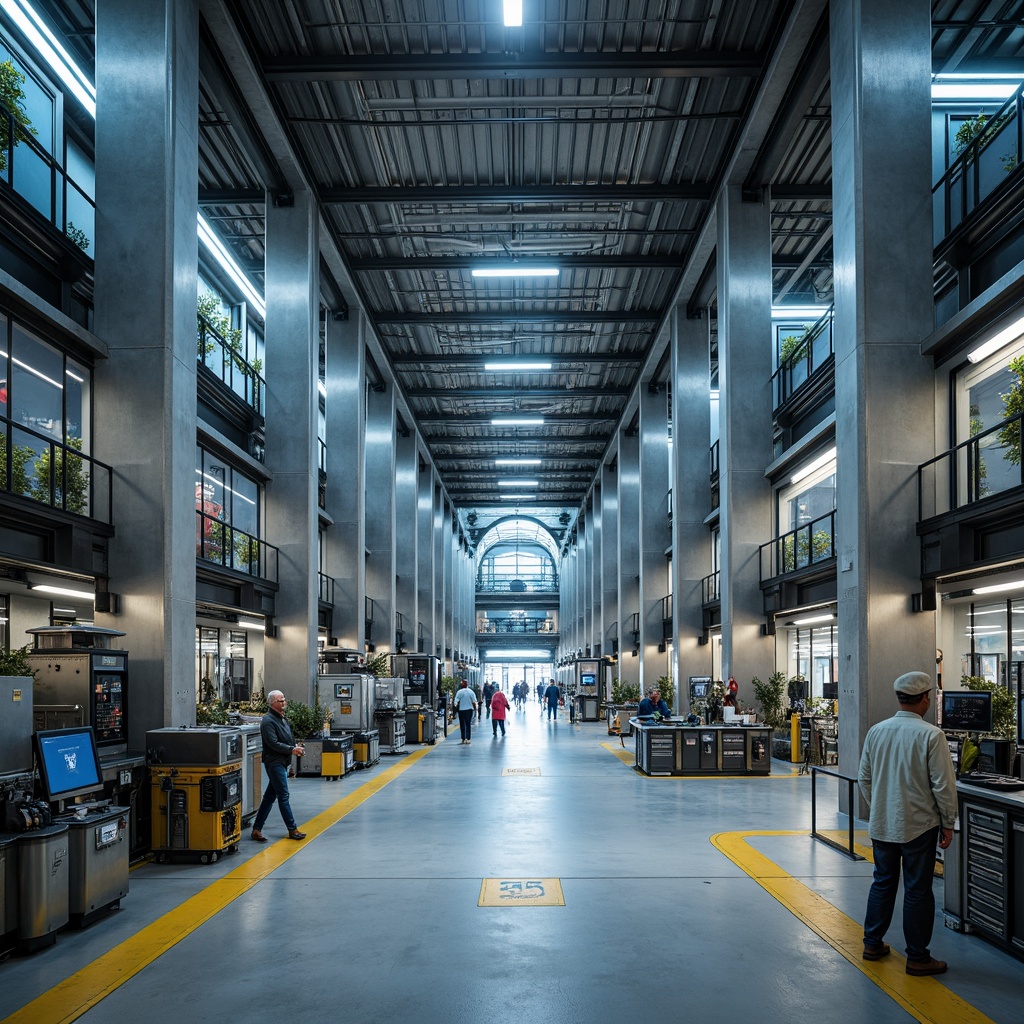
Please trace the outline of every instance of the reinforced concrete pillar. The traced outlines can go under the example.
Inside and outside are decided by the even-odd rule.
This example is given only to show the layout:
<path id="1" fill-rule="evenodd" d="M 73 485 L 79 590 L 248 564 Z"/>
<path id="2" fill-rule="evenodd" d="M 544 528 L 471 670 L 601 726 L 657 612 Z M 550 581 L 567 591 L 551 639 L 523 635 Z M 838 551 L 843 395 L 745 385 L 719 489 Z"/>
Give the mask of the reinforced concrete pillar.
<path id="1" fill-rule="evenodd" d="M 718 309 L 720 416 L 721 601 L 723 678 L 733 675 L 747 688 L 753 675 L 765 679 L 775 668 L 772 639 L 762 636 L 763 602 L 760 586 L 759 546 L 772 538 L 771 489 L 763 474 L 772 459 L 771 334 L 771 253 L 770 208 L 767 202 L 742 202 L 739 186 L 726 186 L 718 197 Z"/>
<path id="2" fill-rule="evenodd" d="M 414 627 L 417 643 L 410 645 L 410 650 L 417 650 L 422 626 L 422 653 L 435 655 L 435 614 L 436 598 L 435 563 L 436 547 L 434 540 L 434 502 L 435 488 L 434 471 L 429 462 L 425 462 L 423 468 L 419 468 L 417 452 L 417 514 L 416 527 L 418 539 L 417 548 L 417 603 L 418 615 Z"/>
<path id="3" fill-rule="evenodd" d="M 366 591 L 372 603 L 373 630 L 372 639 L 377 654 L 394 650 L 396 593 L 395 574 L 396 513 L 395 507 L 396 447 L 396 429 L 394 386 L 389 384 L 372 389 L 368 395 L 365 445 L 366 483 L 365 531 L 367 556 Z"/>
<path id="4" fill-rule="evenodd" d="M 266 637 L 264 692 L 276 689 L 307 703 L 312 699 L 317 670 L 318 575 L 318 500 L 317 389 L 319 334 L 319 265 L 318 210 L 309 192 L 296 191 L 292 206 L 282 207 L 266 202 L 266 348 L 268 381 L 266 412 L 266 465 L 273 475 L 265 490 L 265 537 L 278 548 L 278 592 L 275 599 L 276 638 Z"/>
<path id="5" fill-rule="evenodd" d="M 618 566 L 618 492 L 616 471 L 606 464 L 601 467 L 601 483 L 600 490 L 602 525 L 602 540 L 600 556 L 602 569 L 602 644 L 604 652 L 617 659 L 610 672 L 613 677 L 621 677 L 621 665 L 624 649 L 621 631 Z"/>
<path id="6" fill-rule="evenodd" d="M 668 397 L 663 387 L 653 391 L 642 384 L 639 397 L 640 418 L 639 456 L 640 460 L 640 539 L 641 677 L 645 688 L 654 685 L 660 675 L 670 675 L 671 654 L 664 642 L 664 598 L 669 594 L 669 564 L 665 555 L 671 539 L 668 511 L 669 488 Z"/>
<path id="7" fill-rule="evenodd" d="M 95 333 L 109 345 L 110 359 L 98 364 L 94 378 L 95 434 L 104 438 L 104 457 L 113 467 L 113 509 L 116 532 L 109 549 L 110 589 L 121 596 L 119 616 L 96 615 L 97 624 L 123 630 L 131 659 L 130 748 L 143 750 L 148 729 L 194 724 L 196 703 L 196 524 L 195 520 L 197 231 L 196 212 L 199 17 L 197 0 L 99 0 L 96 7 L 96 85 L 101 98 L 95 128 L 96 198 Z"/>
<path id="8" fill-rule="evenodd" d="M 642 619 L 640 601 L 640 491 L 639 436 L 620 429 L 618 440 L 618 488 L 619 492 L 618 569 L 620 614 L 620 680 L 642 684 L 642 667 L 639 655 L 639 640 L 634 634 L 634 626 Z"/>
<path id="9" fill-rule="evenodd" d="M 892 679 L 908 670 L 935 672 L 934 614 L 912 612 L 911 595 L 920 590 L 920 542 L 917 536 L 917 466 L 934 454 L 934 373 L 919 347 L 933 326 L 930 148 L 931 5 L 925 0 L 896 4 L 875 0 L 832 0 L 831 39 L 836 398 L 840 771 L 855 772 L 864 735 L 871 724 L 894 713 Z"/>
<path id="10" fill-rule="evenodd" d="M 418 615 L 418 532 L 417 528 L 418 480 L 418 446 L 415 434 L 410 432 L 405 436 L 398 436 L 396 444 L 395 510 L 396 527 L 395 546 L 396 588 L 396 631 L 399 613 L 402 618 L 403 637 L 402 644 L 409 651 L 416 651 L 416 627 Z M 397 633 L 392 642 L 392 649 L 397 651 Z"/>

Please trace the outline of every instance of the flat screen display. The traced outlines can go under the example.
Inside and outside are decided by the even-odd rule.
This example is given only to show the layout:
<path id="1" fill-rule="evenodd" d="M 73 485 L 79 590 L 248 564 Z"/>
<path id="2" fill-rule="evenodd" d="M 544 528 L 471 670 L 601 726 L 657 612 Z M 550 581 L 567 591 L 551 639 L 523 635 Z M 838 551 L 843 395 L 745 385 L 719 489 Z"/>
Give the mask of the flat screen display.
<path id="1" fill-rule="evenodd" d="M 596 683 L 596 678 L 594 674 L 583 673 L 581 676 L 581 686 L 594 686 Z"/>
<path id="2" fill-rule="evenodd" d="M 90 726 L 64 729 L 40 731 L 33 734 L 38 768 L 45 799 L 55 801 L 93 793 L 103 788 L 103 781 L 94 732 Z"/>
<path id="3" fill-rule="evenodd" d="M 708 692 L 709 682 L 695 682 L 691 683 L 691 699 L 697 700 L 706 699 Z"/>
<path id="4" fill-rule="evenodd" d="M 941 726 L 943 730 L 970 732 L 992 732 L 992 694 L 988 691 L 948 691 L 942 693 L 942 713 Z"/>

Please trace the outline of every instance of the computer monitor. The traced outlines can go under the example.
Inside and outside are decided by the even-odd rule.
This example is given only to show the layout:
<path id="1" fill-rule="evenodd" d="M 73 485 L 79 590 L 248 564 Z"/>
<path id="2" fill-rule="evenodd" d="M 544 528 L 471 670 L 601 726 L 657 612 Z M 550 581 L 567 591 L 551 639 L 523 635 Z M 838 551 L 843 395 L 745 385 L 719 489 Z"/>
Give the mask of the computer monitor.
<path id="1" fill-rule="evenodd" d="M 103 781 L 93 727 L 83 726 L 63 729 L 39 731 L 34 734 L 33 738 L 39 775 L 44 797 L 48 801 L 58 801 L 94 793 L 102 789 Z"/>
<path id="2" fill-rule="evenodd" d="M 691 677 L 689 681 L 690 685 L 690 696 L 691 700 L 702 700 L 707 699 L 711 683 L 710 677 L 703 678 L 699 677 Z"/>
<path id="3" fill-rule="evenodd" d="M 987 733 L 992 731 L 992 695 L 990 691 L 946 691 L 942 693 L 941 726 L 943 730 L 954 731 Z"/>

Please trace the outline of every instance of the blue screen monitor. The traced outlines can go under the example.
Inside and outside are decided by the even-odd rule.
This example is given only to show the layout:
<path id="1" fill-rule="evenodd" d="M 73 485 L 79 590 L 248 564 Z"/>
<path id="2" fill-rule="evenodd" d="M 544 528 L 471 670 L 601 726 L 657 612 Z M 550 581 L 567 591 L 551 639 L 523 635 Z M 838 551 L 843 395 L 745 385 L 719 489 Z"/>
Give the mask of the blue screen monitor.
<path id="1" fill-rule="evenodd" d="M 990 691 L 944 691 L 942 695 L 942 707 L 941 726 L 942 730 L 987 733 L 992 731 L 992 695 Z"/>
<path id="2" fill-rule="evenodd" d="M 103 781 L 94 732 L 90 726 L 36 732 L 33 737 L 41 785 L 45 800 L 57 801 L 94 793 L 102 789 Z"/>

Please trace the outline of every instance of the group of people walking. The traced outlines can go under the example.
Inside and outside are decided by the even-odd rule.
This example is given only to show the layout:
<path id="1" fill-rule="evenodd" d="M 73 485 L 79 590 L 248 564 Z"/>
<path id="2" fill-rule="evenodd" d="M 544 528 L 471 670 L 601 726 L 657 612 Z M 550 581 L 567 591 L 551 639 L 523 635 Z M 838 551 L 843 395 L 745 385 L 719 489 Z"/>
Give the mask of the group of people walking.
<path id="1" fill-rule="evenodd" d="M 492 736 L 497 737 L 499 729 L 504 738 L 507 713 L 514 703 L 517 710 L 523 710 L 530 697 L 530 687 L 525 681 L 514 685 L 512 691 L 512 703 L 498 684 L 493 682 L 485 683 L 479 695 L 465 680 L 453 696 L 453 708 L 458 716 L 460 729 L 460 744 L 467 745 L 471 743 L 473 717 L 481 718 L 485 707 L 492 724 Z M 542 681 L 536 684 L 536 694 L 543 711 L 546 706 L 548 719 L 557 719 L 558 708 L 563 704 L 561 690 L 552 678 L 547 685 Z"/>

